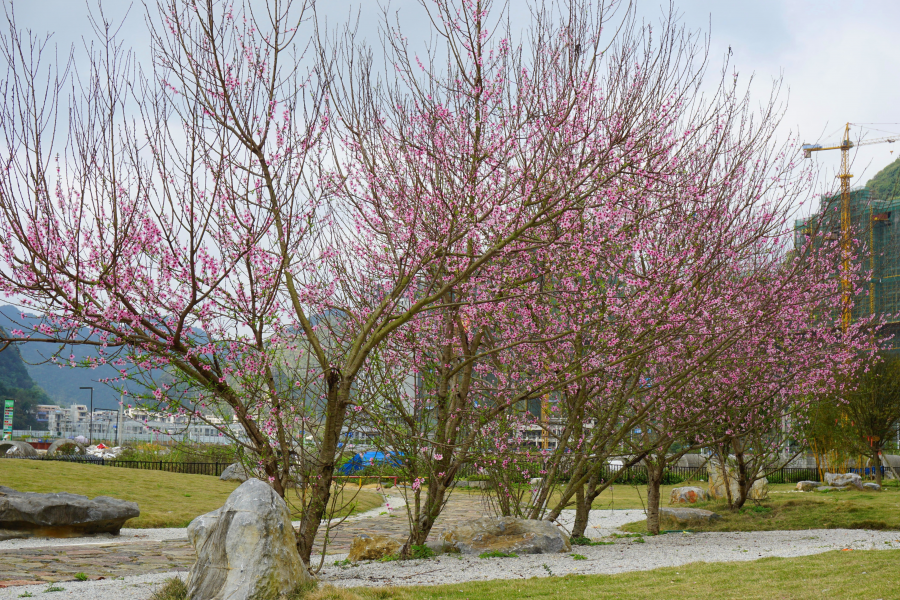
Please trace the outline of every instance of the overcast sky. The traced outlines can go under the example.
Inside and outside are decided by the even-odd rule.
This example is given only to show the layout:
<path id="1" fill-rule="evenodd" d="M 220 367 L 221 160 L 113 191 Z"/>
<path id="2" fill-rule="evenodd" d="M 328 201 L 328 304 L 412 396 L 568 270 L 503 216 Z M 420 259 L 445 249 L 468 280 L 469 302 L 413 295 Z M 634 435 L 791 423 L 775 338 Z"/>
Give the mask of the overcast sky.
<path id="1" fill-rule="evenodd" d="M 712 67 L 717 67 L 731 48 L 733 65 L 742 77 L 754 73 L 762 102 L 774 78 L 783 77 L 790 96 L 782 136 L 793 130 L 808 142 L 838 142 L 845 122 L 876 124 L 863 134 L 870 139 L 900 131 L 900 110 L 898 106 L 900 43 L 897 27 L 900 22 L 900 2 L 895 0 L 675 0 L 675 6 L 687 27 L 711 32 Z M 57 43 L 65 47 L 91 34 L 86 4 L 79 0 L 34 0 L 14 3 L 19 26 L 38 32 L 54 32 Z M 374 0 L 318 0 L 318 14 L 333 24 L 360 9 L 360 32 L 374 43 L 377 39 L 378 2 Z M 900 154 L 900 143 L 876 145 L 859 149 L 853 166 L 854 185 L 860 185 Z M 390 9 L 400 11 L 408 38 L 427 35 L 427 26 L 416 0 L 392 0 Z M 124 26 L 124 33 L 139 55 L 147 50 L 147 40 L 143 5 L 135 3 Z M 839 165 L 839 151 L 816 153 L 814 159 L 831 176 Z M 661 0 L 637 0 L 639 14 L 654 20 L 660 15 Z M 104 9 L 109 17 L 120 19 L 131 4 L 128 0 L 105 0 Z M 515 16 L 524 18 L 527 3 L 523 0 L 509 0 Z M 854 140 L 862 131 L 854 128 Z"/>

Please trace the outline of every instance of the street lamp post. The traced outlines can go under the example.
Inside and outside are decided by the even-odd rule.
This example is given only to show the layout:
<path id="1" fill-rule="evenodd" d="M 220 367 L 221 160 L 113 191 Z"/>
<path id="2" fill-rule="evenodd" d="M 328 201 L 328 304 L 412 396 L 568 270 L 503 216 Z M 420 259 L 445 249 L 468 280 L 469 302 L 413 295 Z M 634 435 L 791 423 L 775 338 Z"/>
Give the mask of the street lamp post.
<path id="1" fill-rule="evenodd" d="M 88 386 L 86 387 L 80 387 L 79 389 L 90 389 L 90 404 L 89 427 L 89 445 L 92 445 L 92 429 L 93 407 L 93 386 Z"/>

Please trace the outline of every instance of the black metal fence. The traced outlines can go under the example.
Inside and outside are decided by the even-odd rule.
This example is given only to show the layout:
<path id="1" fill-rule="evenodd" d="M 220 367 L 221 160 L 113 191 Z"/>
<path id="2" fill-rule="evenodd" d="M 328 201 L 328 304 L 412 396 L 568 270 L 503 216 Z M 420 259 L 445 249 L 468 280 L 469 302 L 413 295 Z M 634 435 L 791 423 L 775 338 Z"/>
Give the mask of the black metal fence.
<path id="1" fill-rule="evenodd" d="M 220 476 L 230 463 L 220 462 L 138 461 L 132 460 L 106 459 L 98 457 L 81 455 L 65 455 L 29 457 L 6 457 L 0 453 L 0 458 L 74 462 L 124 468 L 165 471 L 176 473 Z M 640 465 L 625 468 L 608 465 L 602 470 L 602 478 L 607 481 L 615 478 L 615 483 L 621 485 L 647 485 L 647 469 Z M 818 481 L 819 473 L 816 468 L 804 468 L 786 467 L 767 474 L 768 481 L 773 484 L 794 483 L 807 480 Z M 673 485 L 693 481 L 704 481 L 708 477 L 706 467 L 670 467 L 664 472 L 662 484 Z M 460 472 L 459 479 L 482 478 L 489 470 L 482 473 L 472 465 L 466 465 Z M 518 471 L 520 478 L 524 481 L 527 473 L 530 477 L 541 477 L 542 466 L 538 463 L 527 465 L 527 469 Z M 875 476 L 874 468 L 849 470 L 858 473 L 864 478 Z M 356 475 L 376 475 L 374 468 L 372 474 L 362 470 Z M 386 474 L 402 476 L 402 474 L 392 471 Z M 566 482 L 567 478 L 564 473 L 559 479 Z M 883 477 L 886 470 L 881 467 Z M 377 474 L 385 475 L 379 470 Z"/>
<path id="2" fill-rule="evenodd" d="M 214 462 L 185 462 L 163 461 L 144 461 L 109 459 L 99 457 L 79 455 L 63 455 L 50 457 L 43 456 L 33 457 L 4 457 L 12 459 L 38 460 L 72 462 L 124 468 L 162 471 L 175 473 L 220 476 L 230 463 Z"/>

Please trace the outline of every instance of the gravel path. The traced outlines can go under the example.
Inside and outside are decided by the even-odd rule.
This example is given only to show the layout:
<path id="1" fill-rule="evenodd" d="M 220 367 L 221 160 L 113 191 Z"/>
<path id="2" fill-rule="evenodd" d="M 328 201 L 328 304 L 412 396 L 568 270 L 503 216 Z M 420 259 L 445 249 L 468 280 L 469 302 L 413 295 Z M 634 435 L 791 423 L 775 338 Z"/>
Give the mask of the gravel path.
<path id="1" fill-rule="evenodd" d="M 429 585 L 475 581 L 553 576 L 572 574 L 611 574 L 629 571 L 637 571 L 702 562 L 750 561 L 765 557 L 797 557 L 839 549 L 869 550 L 876 549 L 900 549 L 900 533 L 857 530 L 809 530 L 737 533 L 668 534 L 646 538 L 642 544 L 631 538 L 619 539 L 612 545 L 575 547 L 572 552 L 585 556 L 587 560 L 574 560 L 570 554 L 522 556 L 516 559 L 464 557 L 448 555 L 429 560 L 380 563 L 362 563 L 358 566 L 328 567 L 319 575 L 322 580 L 340 586 Z"/>
<path id="2" fill-rule="evenodd" d="M 575 547 L 572 552 L 585 556 L 586 560 L 574 560 L 570 554 L 525 556 L 505 559 L 480 559 L 476 557 L 448 555 L 429 560 L 381 563 L 377 562 L 346 566 L 333 566 L 346 555 L 330 555 L 319 577 L 322 581 L 339 586 L 430 585 L 499 579 L 516 579 L 574 574 L 610 574 L 703 562 L 750 561 L 769 556 L 790 557 L 810 555 L 837 549 L 869 550 L 876 549 L 900 549 L 900 532 L 849 530 L 808 530 L 763 532 L 675 534 L 647 537 L 641 543 L 635 538 L 611 538 L 615 543 L 608 545 Z M 65 592 L 43 592 L 49 585 L 17 586 L 0 590 L 0 600 L 17 598 L 26 591 L 37 597 L 52 599 L 117 600 L 147 600 L 155 586 L 165 579 L 186 574 L 173 572 L 97 581 L 59 583 Z M 638 510 L 594 511 L 587 533 L 593 538 L 606 537 L 622 525 L 642 518 L 644 513 Z M 122 530 L 119 541 L 173 540 L 184 538 L 184 529 Z M 96 537 L 59 540 L 40 540 L 42 546 L 107 543 L 116 539 L 111 536 L 99 543 Z M 5 548 L 32 546 L 39 540 L 11 540 L 0 543 Z M 571 523 L 573 513 L 564 513 L 559 523 L 567 528 Z"/>

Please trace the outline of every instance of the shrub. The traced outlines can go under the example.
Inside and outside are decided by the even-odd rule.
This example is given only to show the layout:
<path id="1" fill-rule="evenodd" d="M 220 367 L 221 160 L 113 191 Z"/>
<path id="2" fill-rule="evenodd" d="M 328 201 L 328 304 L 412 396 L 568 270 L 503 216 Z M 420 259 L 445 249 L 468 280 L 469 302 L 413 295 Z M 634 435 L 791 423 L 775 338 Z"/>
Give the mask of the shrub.
<path id="1" fill-rule="evenodd" d="M 411 554 L 413 559 L 427 559 L 435 557 L 435 552 L 430 548 L 426 545 L 413 545 L 411 548 Z"/>
<path id="2" fill-rule="evenodd" d="M 187 596 L 188 590 L 185 582 L 179 578 L 175 577 L 165 581 L 163 585 L 159 588 L 151 595 L 150 600 L 187 600 Z"/>

